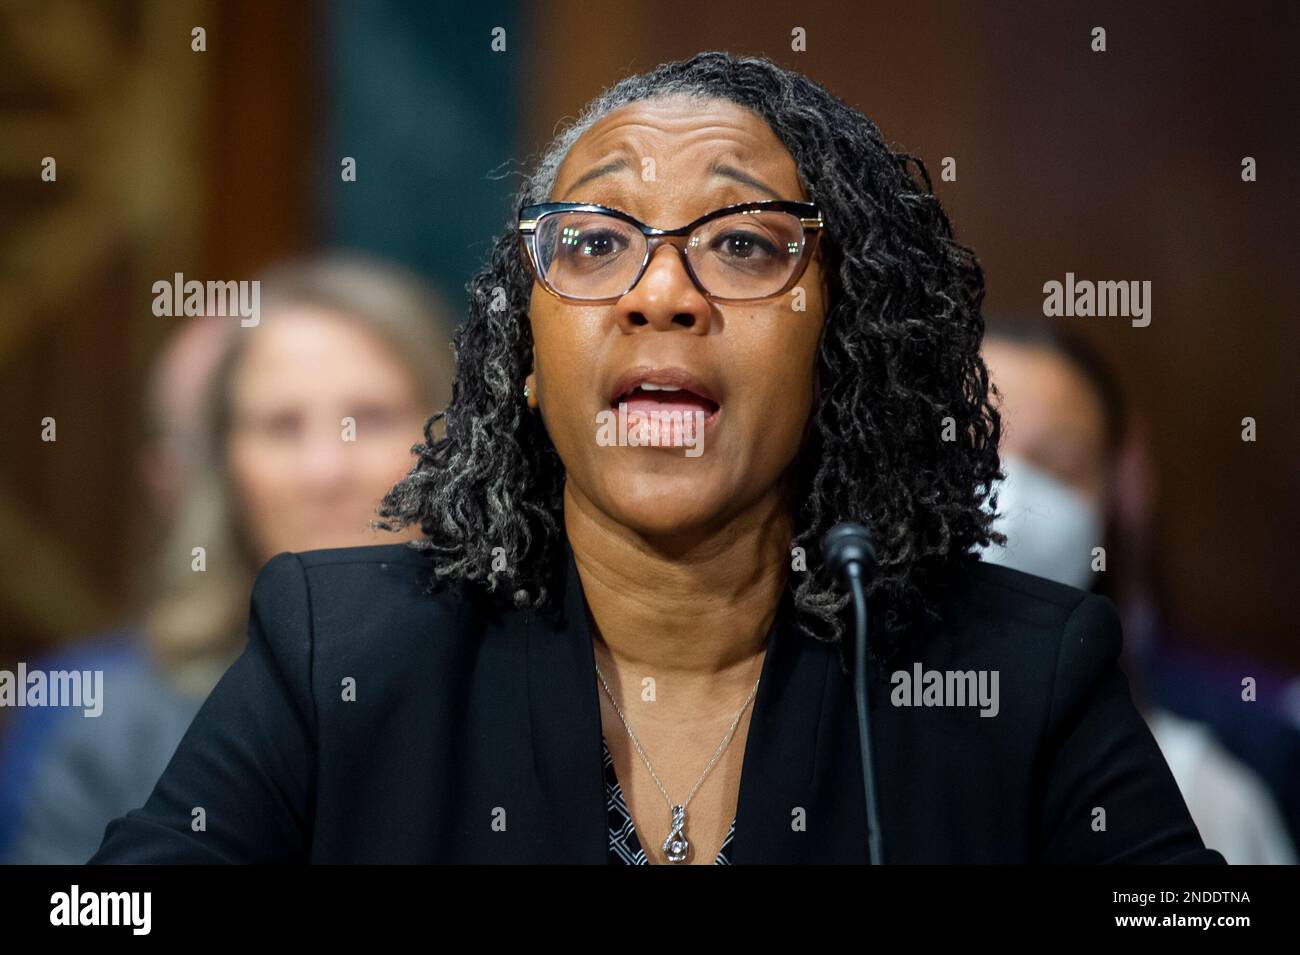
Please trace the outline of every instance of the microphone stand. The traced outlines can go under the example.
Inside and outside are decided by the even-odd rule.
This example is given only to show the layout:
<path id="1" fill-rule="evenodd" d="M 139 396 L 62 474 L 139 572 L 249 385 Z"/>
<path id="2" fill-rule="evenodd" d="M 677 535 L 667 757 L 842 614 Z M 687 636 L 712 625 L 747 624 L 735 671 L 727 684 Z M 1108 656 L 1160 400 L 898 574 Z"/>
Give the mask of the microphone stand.
<path id="1" fill-rule="evenodd" d="M 861 756 L 870 864 L 882 865 L 882 840 L 878 815 L 870 723 L 869 701 L 866 682 L 869 615 L 866 587 L 878 568 L 869 531 L 861 525 L 845 522 L 832 527 L 823 540 L 823 550 L 827 566 L 848 586 L 854 607 L 854 619 L 856 662 L 854 676 L 854 691 Z"/>

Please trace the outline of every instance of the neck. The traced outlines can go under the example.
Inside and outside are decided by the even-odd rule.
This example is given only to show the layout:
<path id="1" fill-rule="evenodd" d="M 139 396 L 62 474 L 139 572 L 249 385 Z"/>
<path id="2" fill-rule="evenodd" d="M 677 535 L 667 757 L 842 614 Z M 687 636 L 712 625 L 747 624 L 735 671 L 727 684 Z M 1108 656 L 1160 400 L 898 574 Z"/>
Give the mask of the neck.
<path id="1" fill-rule="evenodd" d="M 785 585 L 793 523 L 787 503 L 778 492 L 736 517 L 723 530 L 652 540 L 611 521 L 566 481 L 564 520 L 588 606 L 598 665 L 605 671 L 607 661 L 626 674 L 650 674 L 707 692 L 719 678 L 753 681 Z"/>

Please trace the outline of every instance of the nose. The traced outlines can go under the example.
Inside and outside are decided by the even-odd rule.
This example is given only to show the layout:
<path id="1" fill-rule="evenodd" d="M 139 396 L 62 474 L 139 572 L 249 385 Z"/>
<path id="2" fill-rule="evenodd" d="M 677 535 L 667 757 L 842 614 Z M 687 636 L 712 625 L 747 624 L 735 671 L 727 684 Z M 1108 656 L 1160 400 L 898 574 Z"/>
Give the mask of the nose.
<path id="1" fill-rule="evenodd" d="M 348 480 L 355 461 L 355 445 L 345 444 L 341 439 L 338 429 L 328 424 L 303 437 L 299 449 L 300 457 L 298 471 L 303 486 L 319 492 L 334 489 Z"/>
<path id="2" fill-rule="evenodd" d="M 712 305 L 691 279 L 680 250 L 666 241 L 655 249 L 640 281 L 615 304 L 616 318 L 623 330 L 630 331 L 643 326 L 652 326 L 661 330 L 669 330 L 679 325 L 698 334 L 708 334 Z"/>

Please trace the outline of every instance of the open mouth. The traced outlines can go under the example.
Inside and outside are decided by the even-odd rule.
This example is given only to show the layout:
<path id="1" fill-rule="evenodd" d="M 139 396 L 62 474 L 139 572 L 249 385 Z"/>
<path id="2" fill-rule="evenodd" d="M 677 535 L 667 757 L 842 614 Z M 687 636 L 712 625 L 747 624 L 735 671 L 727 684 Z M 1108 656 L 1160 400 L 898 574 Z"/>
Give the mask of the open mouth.
<path id="1" fill-rule="evenodd" d="M 702 413 L 704 424 L 708 425 L 717 419 L 721 406 L 717 390 L 700 376 L 679 367 L 654 368 L 642 366 L 629 370 L 619 377 L 611 389 L 610 407 L 616 411 L 623 405 L 629 415 L 689 420 L 697 420 L 696 413 Z"/>
<path id="2" fill-rule="evenodd" d="M 617 410 L 620 404 L 625 404 L 629 415 L 633 413 L 667 415 L 677 414 L 692 415 L 698 411 L 703 412 L 705 423 L 715 417 L 720 407 L 718 403 L 685 387 L 672 385 L 661 385 L 647 382 L 636 386 L 616 397 L 611 403 L 611 408 Z"/>

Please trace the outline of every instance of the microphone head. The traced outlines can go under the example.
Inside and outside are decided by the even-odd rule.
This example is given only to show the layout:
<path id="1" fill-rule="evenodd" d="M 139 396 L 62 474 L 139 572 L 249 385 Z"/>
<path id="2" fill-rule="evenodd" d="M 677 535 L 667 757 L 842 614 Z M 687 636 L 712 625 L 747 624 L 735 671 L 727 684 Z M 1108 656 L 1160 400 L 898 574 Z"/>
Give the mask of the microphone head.
<path id="1" fill-rule="evenodd" d="M 851 564 L 857 564 L 859 575 L 864 585 L 874 577 L 878 569 L 877 555 L 869 528 L 854 522 L 841 522 L 830 529 L 822 539 L 823 560 L 827 571 L 837 580 L 846 581 L 846 572 Z"/>

